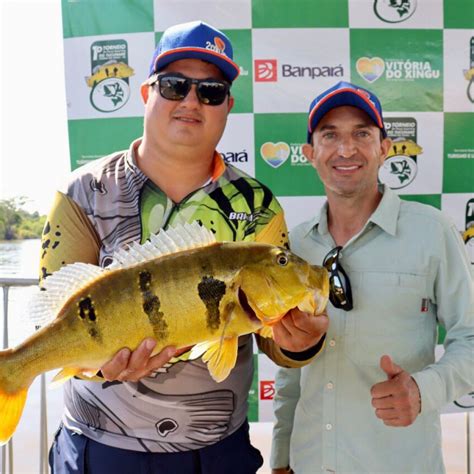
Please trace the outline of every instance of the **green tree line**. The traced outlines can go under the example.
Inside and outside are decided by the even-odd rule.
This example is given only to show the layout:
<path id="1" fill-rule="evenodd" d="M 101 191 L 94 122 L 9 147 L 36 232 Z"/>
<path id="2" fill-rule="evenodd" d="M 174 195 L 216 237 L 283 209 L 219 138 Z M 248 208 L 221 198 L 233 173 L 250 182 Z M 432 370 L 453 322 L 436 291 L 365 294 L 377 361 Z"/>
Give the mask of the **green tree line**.
<path id="1" fill-rule="evenodd" d="M 26 202 L 26 198 L 22 197 L 15 197 L 15 198 L 0 200 L 0 240 L 26 239 L 37 238 L 41 237 L 42 232 L 46 218 L 46 216 L 42 216 L 37 212 L 31 213 L 21 208 Z"/>

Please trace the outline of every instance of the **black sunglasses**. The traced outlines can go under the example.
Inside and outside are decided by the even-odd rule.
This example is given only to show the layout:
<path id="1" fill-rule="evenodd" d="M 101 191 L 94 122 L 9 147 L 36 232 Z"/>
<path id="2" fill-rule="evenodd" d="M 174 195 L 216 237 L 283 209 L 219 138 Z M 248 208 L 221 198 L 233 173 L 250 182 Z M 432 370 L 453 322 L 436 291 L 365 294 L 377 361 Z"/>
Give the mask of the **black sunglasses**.
<path id="1" fill-rule="evenodd" d="M 200 79 L 190 78 L 177 73 L 163 73 L 165 74 L 154 75 L 146 82 L 150 85 L 154 85 L 158 82 L 160 95 L 166 99 L 176 101 L 183 100 L 189 93 L 193 84 L 195 84 L 197 96 L 200 102 L 206 105 L 216 106 L 222 104 L 229 94 L 230 88 L 230 84 L 222 80 L 209 78 L 207 79 Z"/>
<path id="2" fill-rule="evenodd" d="M 329 273 L 329 277 L 330 291 L 329 298 L 334 307 L 349 311 L 353 309 L 353 302 L 350 281 L 339 260 L 339 255 L 343 247 L 339 246 L 331 250 L 325 257 L 323 261 L 323 265 Z"/>

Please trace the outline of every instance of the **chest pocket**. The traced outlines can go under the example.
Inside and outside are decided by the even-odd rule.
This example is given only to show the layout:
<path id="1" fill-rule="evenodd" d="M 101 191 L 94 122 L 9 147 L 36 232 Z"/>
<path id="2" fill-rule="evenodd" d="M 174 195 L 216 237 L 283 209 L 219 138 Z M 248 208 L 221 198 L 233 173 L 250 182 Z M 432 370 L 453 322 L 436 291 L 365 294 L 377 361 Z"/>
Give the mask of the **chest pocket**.
<path id="1" fill-rule="evenodd" d="M 422 311 L 423 299 L 427 298 L 427 284 L 425 275 L 406 273 L 360 272 L 351 277 L 354 299 L 354 310 L 347 313 L 344 338 L 347 355 L 356 363 L 362 365 L 379 365 L 381 355 L 386 354 L 391 355 L 395 362 L 411 366 L 415 359 L 427 357 L 436 334 L 436 327 L 435 318 L 430 306 L 426 312 Z"/>

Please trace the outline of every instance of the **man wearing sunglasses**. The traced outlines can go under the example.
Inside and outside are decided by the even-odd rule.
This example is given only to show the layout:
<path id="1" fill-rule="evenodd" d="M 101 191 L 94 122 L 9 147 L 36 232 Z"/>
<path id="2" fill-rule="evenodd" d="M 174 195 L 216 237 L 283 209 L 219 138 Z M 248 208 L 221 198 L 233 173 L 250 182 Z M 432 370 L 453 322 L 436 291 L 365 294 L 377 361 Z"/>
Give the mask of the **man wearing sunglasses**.
<path id="1" fill-rule="evenodd" d="M 474 304 L 469 262 L 458 231 L 445 215 L 430 206 L 401 200 L 388 186 L 378 184 L 378 171 L 391 145 L 384 126 L 380 102 L 374 94 L 353 84 L 340 82 L 315 98 L 309 109 L 307 143 L 302 149 L 324 184 L 327 200 L 314 219 L 298 226 L 290 232 L 290 246 L 294 252 L 314 264 L 324 263 L 330 275 L 331 303 L 328 307 L 330 322 L 324 349 L 316 361 L 301 369 L 280 369 L 276 379 L 275 411 L 277 420 L 274 428 L 271 465 L 275 474 L 287 473 L 291 468 L 298 474 L 339 473 L 441 473 L 445 470 L 442 457 L 439 410 L 474 388 Z M 434 362 L 438 323 L 446 329 L 445 352 L 440 361 Z"/>
<path id="2" fill-rule="evenodd" d="M 133 142 L 128 150 L 115 153 L 81 168 L 74 173 L 66 191 L 58 193 L 43 236 L 42 277 L 46 277 L 66 263 L 85 262 L 108 266 L 115 250 L 134 241 L 146 241 L 151 234 L 177 223 L 198 221 L 215 233 L 218 240 L 260 241 L 282 246 L 287 245 L 287 231 L 281 207 L 268 188 L 234 167 L 226 165 L 216 149 L 234 101 L 229 89 L 239 73 L 229 40 L 222 32 L 202 22 L 192 22 L 168 28 L 163 35 L 153 57 L 148 79 L 140 89 L 145 105 L 143 137 Z M 251 335 L 240 338 L 237 363 L 226 380 L 218 384 L 211 378 L 206 366 L 201 360 L 187 362 L 188 353 L 177 353 L 171 346 L 150 358 L 156 341 L 147 339 L 134 351 L 123 349 L 101 369 L 102 381 L 94 382 L 78 379 L 68 380 L 65 391 L 65 416 L 50 453 L 52 473 L 179 474 L 255 473 L 262 463 L 261 454 L 250 445 L 247 422 L 248 394 L 253 376 Z M 327 316 L 314 318 L 293 309 L 274 329 L 274 344 L 270 339 L 260 345 L 280 365 L 298 367 L 308 363 L 320 350 L 327 325 Z"/>

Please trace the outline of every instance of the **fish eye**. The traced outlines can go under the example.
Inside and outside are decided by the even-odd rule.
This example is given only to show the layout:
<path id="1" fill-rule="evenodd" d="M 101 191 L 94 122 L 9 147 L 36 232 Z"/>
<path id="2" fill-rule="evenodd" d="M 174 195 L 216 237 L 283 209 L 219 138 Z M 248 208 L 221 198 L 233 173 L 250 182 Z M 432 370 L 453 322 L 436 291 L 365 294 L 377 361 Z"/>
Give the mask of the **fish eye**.
<path id="1" fill-rule="evenodd" d="M 280 253 L 277 257 L 277 263 L 281 266 L 286 266 L 288 262 L 288 257 L 284 253 Z"/>

